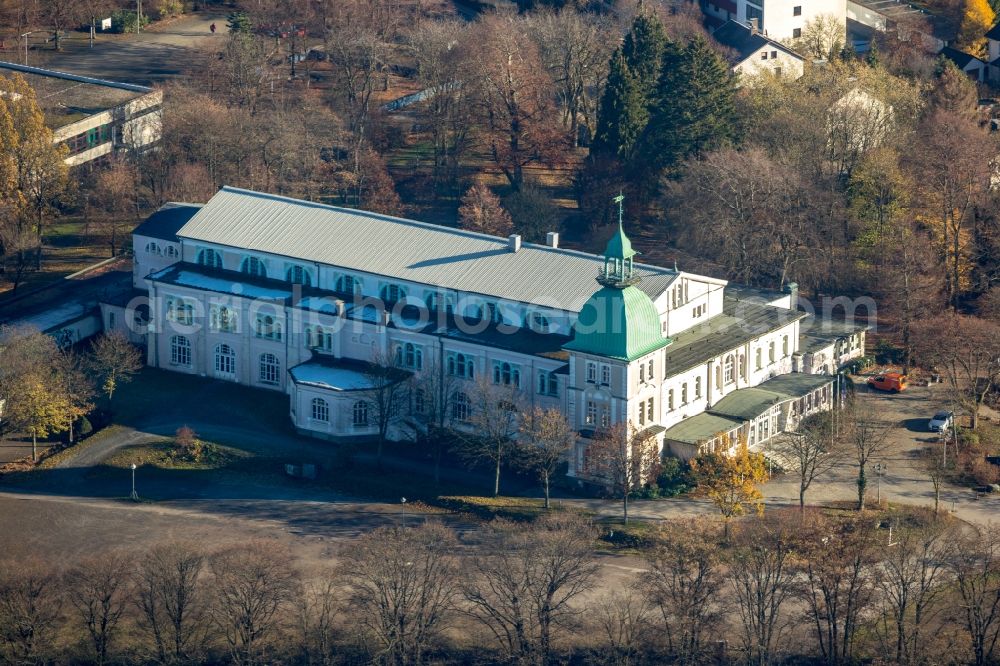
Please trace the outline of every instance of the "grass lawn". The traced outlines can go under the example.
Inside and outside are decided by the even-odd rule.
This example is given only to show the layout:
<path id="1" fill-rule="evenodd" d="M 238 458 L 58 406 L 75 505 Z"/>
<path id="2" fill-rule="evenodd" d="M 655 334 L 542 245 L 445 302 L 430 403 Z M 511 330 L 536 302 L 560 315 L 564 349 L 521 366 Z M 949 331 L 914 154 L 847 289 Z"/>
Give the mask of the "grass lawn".
<path id="1" fill-rule="evenodd" d="M 222 469 L 245 459 L 254 457 L 252 453 L 231 447 L 204 442 L 207 450 L 202 460 L 196 461 L 180 455 L 174 443 L 168 440 L 156 442 L 124 448 L 102 462 L 102 466 L 123 469 L 129 469 L 133 463 L 140 467 L 152 467 L 160 469 L 205 470 Z"/>

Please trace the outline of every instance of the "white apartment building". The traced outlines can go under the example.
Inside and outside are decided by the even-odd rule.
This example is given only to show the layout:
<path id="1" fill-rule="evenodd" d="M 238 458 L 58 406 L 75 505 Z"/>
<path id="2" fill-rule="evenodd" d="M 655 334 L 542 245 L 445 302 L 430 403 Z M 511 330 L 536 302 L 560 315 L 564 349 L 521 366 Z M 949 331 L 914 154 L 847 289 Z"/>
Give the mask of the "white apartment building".
<path id="1" fill-rule="evenodd" d="M 702 0 L 702 6 L 706 14 L 722 21 L 733 20 L 745 25 L 750 25 L 752 21 L 756 21 L 759 30 L 769 38 L 788 43 L 800 37 L 806 25 L 824 14 L 830 16 L 843 25 L 846 35 L 847 0 Z"/>

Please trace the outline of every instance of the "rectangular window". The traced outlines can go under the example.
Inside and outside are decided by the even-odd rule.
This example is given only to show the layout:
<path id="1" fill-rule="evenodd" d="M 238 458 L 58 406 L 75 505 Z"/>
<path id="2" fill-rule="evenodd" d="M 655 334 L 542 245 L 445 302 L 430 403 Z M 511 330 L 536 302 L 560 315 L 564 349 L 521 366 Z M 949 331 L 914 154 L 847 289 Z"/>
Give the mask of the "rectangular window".
<path id="1" fill-rule="evenodd" d="M 777 59 L 777 55 L 778 55 L 777 51 L 771 51 L 771 59 Z"/>
<path id="2" fill-rule="evenodd" d="M 596 403 L 588 400 L 586 410 L 585 423 L 588 425 L 596 425 L 597 409 Z"/>
<path id="3" fill-rule="evenodd" d="M 794 28 L 793 31 L 793 38 L 797 39 L 802 37 L 801 36 L 802 32 L 801 28 Z"/>
<path id="4" fill-rule="evenodd" d="M 638 408 L 638 422 L 640 426 L 645 425 L 645 416 L 646 412 L 645 407 L 645 402 L 640 402 Z"/>
<path id="5" fill-rule="evenodd" d="M 601 427 L 606 428 L 610 426 L 610 416 L 609 412 L 607 408 L 602 408 L 600 417 L 600 421 Z"/>
<path id="6" fill-rule="evenodd" d="M 650 360 L 648 363 L 648 367 L 647 374 L 650 381 L 654 378 L 654 360 Z"/>
<path id="7" fill-rule="evenodd" d="M 601 369 L 601 383 L 604 385 L 610 385 L 611 381 L 611 370 L 609 365 L 602 364 Z"/>
<path id="8" fill-rule="evenodd" d="M 588 361 L 586 365 L 586 381 L 590 383 L 596 383 L 597 377 L 597 364 L 593 362 Z"/>
<path id="9" fill-rule="evenodd" d="M 767 51 L 763 51 L 762 53 L 761 51 L 761 58 L 762 60 L 766 60 L 768 59 L 768 55 Z"/>
<path id="10" fill-rule="evenodd" d="M 651 425 L 654 421 L 654 399 L 650 398 L 647 402 L 647 419 Z"/>
<path id="11" fill-rule="evenodd" d="M 645 368 L 644 364 L 640 364 L 639 369 L 639 382 L 644 384 L 645 380 Z"/>
<path id="12" fill-rule="evenodd" d="M 674 397 L 674 390 L 670 389 L 668 392 L 668 410 L 674 410 L 675 406 Z"/>
<path id="13" fill-rule="evenodd" d="M 556 396 L 558 395 L 558 380 L 555 373 L 542 370 L 538 374 L 538 393 L 543 395 Z"/>
<path id="14" fill-rule="evenodd" d="M 802 14 L 802 7 L 800 6 L 794 6 L 793 9 L 793 16 L 801 16 Z"/>

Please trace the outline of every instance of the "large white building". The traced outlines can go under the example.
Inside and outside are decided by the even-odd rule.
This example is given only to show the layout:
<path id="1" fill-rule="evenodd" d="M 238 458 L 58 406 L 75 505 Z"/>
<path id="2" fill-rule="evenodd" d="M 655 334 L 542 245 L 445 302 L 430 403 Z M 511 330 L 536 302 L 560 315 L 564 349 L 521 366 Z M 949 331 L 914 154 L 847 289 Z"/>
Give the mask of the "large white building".
<path id="1" fill-rule="evenodd" d="M 620 226 L 603 257 L 560 248 L 556 233 L 543 245 L 523 243 L 518 235 L 504 238 L 226 187 L 204 205 L 169 204 L 134 231 L 136 298 L 129 304 L 103 304 L 106 328 L 130 328 L 146 341 L 148 365 L 289 394 L 291 420 L 302 433 L 332 439 L 375 435 L 369 364 L 373 359 L 394 359 L 397 367 L 418 376 L 432 371 L 450 379 L 449 422 L 459 429 L 469 420 L 477 381 L 517 388 L 525 406 L 559 407 L 582 436 L 570 462 L 570 474 L 586 480 L 588 436 L 602 426 L 626 420 L 654 435 L 662 450 L 687 458 L 718 445 L 724 435 L 760 446 L 813 410 L 831 407 L 834 377 L 802 371 L 829 372 L 864 351 L 864 327 L 842 327 L 826 337 L 806 339 L 795 287 L 781 294 L 730 286 L 723 280 L 640 263 Z M 421 396 L 413 395 L 391 427 L 391 437 L 403 438 L 421 408 Z"/>
<path id="2" fill-rule="evenodd" d="M 807 24 L 816 20 L 821 16 L 829 16 L 844 26 L 846 34 L 847 0 L 702 0 L 702 7 L 707 15 L 723 22 L 733 20 L 748 26 L 755 21 L 760 31 L 769 38 L 788 43 L 800 37 Z"/>

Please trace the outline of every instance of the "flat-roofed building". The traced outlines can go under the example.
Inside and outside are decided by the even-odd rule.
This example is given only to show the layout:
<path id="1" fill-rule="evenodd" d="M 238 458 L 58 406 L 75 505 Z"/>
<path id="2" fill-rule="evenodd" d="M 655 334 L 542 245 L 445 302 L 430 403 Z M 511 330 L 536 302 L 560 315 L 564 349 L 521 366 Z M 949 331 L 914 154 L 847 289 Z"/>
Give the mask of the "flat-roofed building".
<path id="1" fill-rule="evenodd" d="M 75 166 L 121 151 L 146 149 L 160 140 L 162 129 L 162 92 L 148 87 L 110 81 L 0 61 L 0 77 L 17 73 L 35 90 L 37 102 L 45 117 L 46 124 L 53 130 L 55 143 L 67 145 L 69 153 L 65 160 L 68 165 Z"/>

